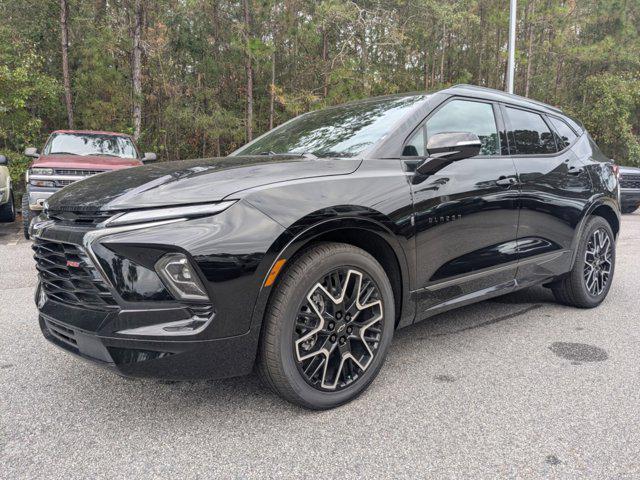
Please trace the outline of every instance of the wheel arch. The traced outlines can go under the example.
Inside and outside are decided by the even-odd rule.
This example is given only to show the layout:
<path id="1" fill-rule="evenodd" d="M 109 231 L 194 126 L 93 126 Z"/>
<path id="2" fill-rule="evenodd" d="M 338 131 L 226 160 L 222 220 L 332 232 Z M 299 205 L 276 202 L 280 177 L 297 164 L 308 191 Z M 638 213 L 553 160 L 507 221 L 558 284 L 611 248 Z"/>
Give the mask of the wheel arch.
<path id="1" fill-rule="evenodd" d="M 251 328 L 261 330 L 264 316 L 270 298 L 287 268 L 295 259 L 312 245 L 326 241 L 346 243 L 363 249 L 373 256 L 382 266 L 389 276 L 393 291 L 396 309 L 396 327 L 405 326 L 413 322 L 415 311 L 410 299 L 410 276 L 409 263 L 404 249 L 398 241 L 395 234 L 381 222 L 369 218 L 355 217 L 338 217 L 324 220 L 309 226 L 293 234 L 288 229 L 274 244 L 272 263 L 268 273 L 279 259 L 287 259 L 283 269 L 278 275 L 271 286 L 262 285 L 252 316 Z"/>
<path id="2" fill-rule="evenodd" d="M 591 216 L 598 216 L 604 218 L 610 226 L 616 239 L 619 233 L 621 220 L 620 218 L 619 207 L 613 199 L 608 197 L 600 197 L 588 205 L 585 209 L 577 228 L 572 243 L 573 256 L 571 265 L 573 266 L 576 258 L 578 243 L 582 237 L 587 220 Z"/>

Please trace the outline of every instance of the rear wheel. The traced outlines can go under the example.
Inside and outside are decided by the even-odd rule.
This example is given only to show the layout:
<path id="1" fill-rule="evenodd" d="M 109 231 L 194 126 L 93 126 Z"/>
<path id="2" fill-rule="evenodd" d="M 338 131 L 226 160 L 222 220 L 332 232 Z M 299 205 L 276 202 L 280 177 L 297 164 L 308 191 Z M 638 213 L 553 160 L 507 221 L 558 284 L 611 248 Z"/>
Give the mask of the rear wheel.
<path id="1" fill-rule="evenodd" d="M 610 289 L 615 268 L 615 238 L 610 226 L 602 217 L 593 216 L 589 219 L 586 225 L 579 245 L 576 259 L 573 268 L 568 275 L 551 285 L 554 295 L 559 302 L 581 308 L 592 308 L 598 306 L 606 297 Z"/>
<path id="2" fill-rule="evenodd" d="M 25 238 L 28 239 L 30 238 L 29 233 L 29 227 L 32 219 L 36 216 L 36 212 L 32 211 L 29 206 L 28 194 L 24 194 L 22 198 L 22 215 L 23 233 Z"/>
<path id="3" fill-rule="evenodd" d="M 258 362 L 258 372 L 263 381 L 277 393 L 290 402 L 312 409 L 326 409 L 336 407 L 353 399 L 365 390 L 380 370 L 392 338 L 395 322 L 393 292 L 389 281 L 381 265 L 368 253 L 351 245 L 336 243 L 322 243 L 309 249 L 289 265 L 274 292 L 265 317 Z"/>
<path id="4" fill-rule="evenodd" d="M 15 219 L 15 209 L 13 192 L 11 191 L 9 195 L 9 198 L 8 202 L 0 206 L 0 222 L 13 222 Z"/>

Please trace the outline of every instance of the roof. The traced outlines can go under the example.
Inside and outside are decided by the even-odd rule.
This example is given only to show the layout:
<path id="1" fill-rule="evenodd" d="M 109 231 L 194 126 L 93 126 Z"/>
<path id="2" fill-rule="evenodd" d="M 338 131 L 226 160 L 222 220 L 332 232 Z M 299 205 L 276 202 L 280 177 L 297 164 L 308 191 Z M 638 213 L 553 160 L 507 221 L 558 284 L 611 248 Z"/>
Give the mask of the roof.
<path id="1" fill-rule="evenodd" d="M 442 93 L 459 94 L 466 94 L 478 98 L 483 98 L 488 100 L 499 101 L 525 107 L 529 106 L 538 110 L 543 110 L 548 113 L 564 114 L 560 108 L 549 105 L 542 102 L 531 99 L 499 90 L 479 86 L 464 84 L 458 84 L 441 91 Z"/>
<path id="2" fill-rule="evenodd" d="M 63 130 L 56 130 L 51 133 L 62 133 L 81 134 L 108 135 L 115 136 L 132 137 L 128 134 L 115 132 L 105 131 L 82 130 L 61 129 Z"/>

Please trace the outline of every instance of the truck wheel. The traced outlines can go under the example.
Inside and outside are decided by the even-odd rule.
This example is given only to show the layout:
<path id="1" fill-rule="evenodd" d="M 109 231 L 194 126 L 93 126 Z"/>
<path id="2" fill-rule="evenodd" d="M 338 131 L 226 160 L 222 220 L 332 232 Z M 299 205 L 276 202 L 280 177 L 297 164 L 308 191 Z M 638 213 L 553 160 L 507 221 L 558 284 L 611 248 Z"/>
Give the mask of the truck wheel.
<path id="1" fill-rule="evenodd" d="M 30 238 L 29 233 L 29 228 L 31 221 L 36 215 L 34 211 L 29 208 L 29 203 L 28 196 L 26 193 L 22 198 L 22 215 L 23 233 L 25 238 L 28 239 Z"/>
<path id="2" fill-rule="evenodd" d="M 15 217 L 16 211 L 15 213 L 14 196 L 12 190 L 9 195 L 9 201 L 5 204 L 0 207 L 0 222 L 11 222 L 15 221 Z"/>
<path id="3" fill-rule="evenodd" d="M 384 361 L 395 327 L 394 300 L 392 288 L 384 270 L 378 262 L 365 251 L 351 245 L 339 243 L 321 243 L 309 249 L 291 263 L 282 275 L 269 303 L 263 326 L 257 369 L 263 382 L 286 400 L 309 409 L 329 409 L 351 401 L 364 391 L 377 375 Z"/>
<path id="4" fill-rule="evenodd" d="M 551 285 L 554 296 L 560 303 L 581 308 L 592 308 L 598 306 L 606 297 L 611 286 L 615 268 L 615 237 L 608 222 L 599 216 L 593 216 L 588 221 L 582 234 L 573 268 L 566 276 Z"/>

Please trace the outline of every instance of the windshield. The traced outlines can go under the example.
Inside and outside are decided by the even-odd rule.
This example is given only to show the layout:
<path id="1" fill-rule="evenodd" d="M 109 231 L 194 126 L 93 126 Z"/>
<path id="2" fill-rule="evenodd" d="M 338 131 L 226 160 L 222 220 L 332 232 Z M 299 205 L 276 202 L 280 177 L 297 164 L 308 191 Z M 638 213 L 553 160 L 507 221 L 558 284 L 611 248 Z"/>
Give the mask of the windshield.
<path id="1" fill-rule="evenodd" d="M 127 137 L 113 135 L 97 134 L 61 133 L 56 133 L 51 136 L 43 152 L 45 155 L 58 154 L 67 154 L 85 156 L 89 155 L 110 156 L 122 158 L 139 158 L 132 140 Z"/>
<path id="2" fill-rule="evenodd" d="M 426 94 L 413 96 L 385 98 L 334 107 L 305 114 L 298 117 L 269 132 L 231 154 L 233 155 L 281 154 L 285 153 L 302 154 L 312 154 L 318 157 L 353 157 L 361 153 L 367 148 L 380 140 L 387 134 L 397 121 L 417 103 L 427 98 Z"/>

